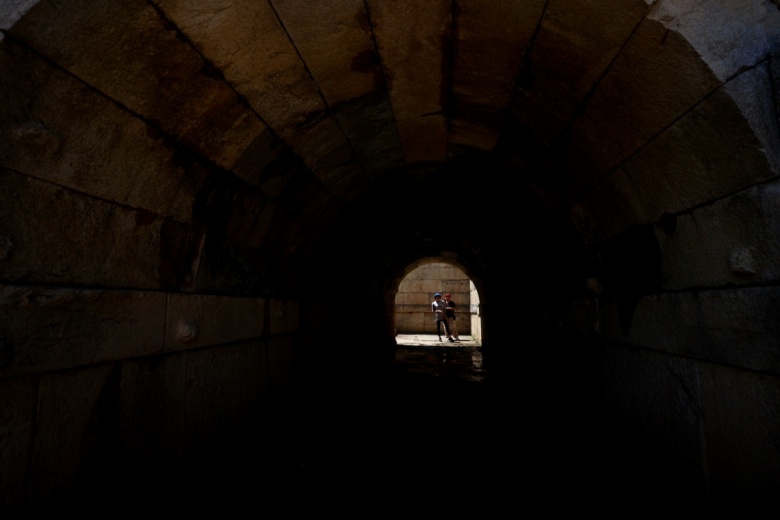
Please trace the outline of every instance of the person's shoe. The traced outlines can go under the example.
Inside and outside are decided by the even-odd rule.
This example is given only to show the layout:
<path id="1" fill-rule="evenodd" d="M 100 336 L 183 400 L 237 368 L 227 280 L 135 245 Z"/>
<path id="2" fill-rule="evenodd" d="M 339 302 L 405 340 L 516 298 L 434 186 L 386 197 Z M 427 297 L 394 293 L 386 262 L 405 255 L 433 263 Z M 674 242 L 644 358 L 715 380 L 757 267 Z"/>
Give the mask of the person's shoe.
<path id="1" fill-rule="evenodd" d="M 440 336 L 439 339 L 440 343 L 442 340 L 442 339 Z"/>
<path id="2" fill-rule="evenodd" d="M 448 338 L 448 341 L 452 342 L 456 341 L 452 338 Z"/>
<path id="3" fill-rule="evenodd" d="M 460 339 L 456 337 L 455 339 L 454 337 L 454 341 L 455 341 L 459 342 L 460 340 Z"/>

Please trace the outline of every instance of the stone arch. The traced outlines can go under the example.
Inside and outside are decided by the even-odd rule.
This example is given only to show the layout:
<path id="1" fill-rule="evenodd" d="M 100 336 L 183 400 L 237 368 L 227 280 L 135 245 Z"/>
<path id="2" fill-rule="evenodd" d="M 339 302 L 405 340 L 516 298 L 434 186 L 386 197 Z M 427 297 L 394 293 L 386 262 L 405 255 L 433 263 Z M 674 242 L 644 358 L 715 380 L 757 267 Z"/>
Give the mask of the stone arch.
<path id="1" fill-rule="evenodd" d="M 164 454 L 230 434 L 218 412 L 249 417 L 272 396 L 326 394 L 380 365 L 371 355 L 392 345 L 391 297 L 403 271 L 420 257 L 456 261 L 479 287 L 486 318 L 485 342 L 495 347 L 515 340 L 518 330 L 564 344 L 553 359 L 549 349 L 503 349 L 498 364 L 509 389 L 541 382 L 515 366 L 562 369 L 548 380 L 574 381 L 638 432 L 670 470 L 657 479 L 722 501 L 773 494 L 780 482 L 774 435 L 778 428 L 778 326 L 780 132 L 778 128 L 780 17 L 776 0 L 627 1 L 429 2 L 228 2 L 224 8 L 164 1 L 97 2 L 13 2 L 0 13 L 0 278 L 0 395 L 12 404 L 10 480 L 0 484 L 12 507 L 38 503 L 58 510 L 47 475 L 87 475 L 64 493 L 147 473 L 143 467 L 114 467 L 113 475 L 85 472 L 92 447 L 117 447 L 105 460 L 153 448 Z M 456 201 L 466 211 L 454 229 L 430 223 L 426 211 L 442 201 Z M 507 289 L 525 295 L 529 306 L 521 324 L 497 303 Z M 136 436 L 105 428 L 94 446 L 88 443 L 106 411 L 120 415 L 114 424 L 131 424 Z M 204 405 L 172 419 L 171 429 L 160 437 L 161 410 L 182 410 L 185 402 Z M 599 298 L 599 330 L 593 333 L 593 296 Z M 209 385 L 184 385 L 188 377 L 209 380 Z M 238 396 L 227 390 L 241 385 L 252 390 Z M 246 431 L 267 440 L 268 429 Z"/>
<path id="2" fill-rule="evenodd" d="M 412 273 L 423 267 L 435 264 L 442 264 L 451 266 L 461 272 L 469 281 L 473 288 L 476 300 L 471 302 L 472 305 L 478 308 L 481 302 L 480 292 L 481 280 L 476 282 L 470 277 L 464 264 L 458 261 L 457 256 L 451 252 L 442 252 L 440 256 L 430 256 L 417 260 L 402 270 L 402 276 L 394 278 L 396 290 L 407 277 Z M 477 341 L 481 343 L 482 334 L 481 319 L 481 314 L 478 310 L 470 320 L 477 320 L 481 322 L 475 325 Z M 463 308 L 458 312 L 462 317 L 469 316 L 473 313 L 470 309 Z M 393 297 L 394 303 L 397 307 L 397 292 Z M 472 326 L 470 323 L 467 329 L 471 333 Z M 430 302 L 426 301 L 426 309 Z M 430 296 L 426 292 L 426 298 Z"/>

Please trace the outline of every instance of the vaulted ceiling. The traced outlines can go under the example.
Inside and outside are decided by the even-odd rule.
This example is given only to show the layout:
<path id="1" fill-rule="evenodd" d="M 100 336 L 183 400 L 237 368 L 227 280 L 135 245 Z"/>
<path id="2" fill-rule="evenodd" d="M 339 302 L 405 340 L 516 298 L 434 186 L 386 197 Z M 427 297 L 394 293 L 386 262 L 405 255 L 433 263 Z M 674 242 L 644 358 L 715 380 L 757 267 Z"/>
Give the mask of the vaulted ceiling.
<path id="1" fill-rule="evenodd" d="M 565 249 L 607 239 L 636 224 L 649 224 L 771 177 L 777 152 L 765 143 L 749 113 L 763 109 L 746 104 L 757 75 L 772 76 L 765 59 L 777 42 L 777 6 L 766 2 L 750 2 L 750 8 L 736 9 L 727 1 L 689 2 L 628 0 L 585 2 L 577 0 L 480 1 L 293 0 L 184 2 L 180 0 L 130 1 L 91 0 L 75 2 L 16 2 L 3 7 L 2 88 L 7 139 L 0 149 L 6 169 L 148 215 L 137 220 L 162 221 L 160 284 L 165 288 L 197 285 L 204 290 L 270 287 L 284 277 L 284 262 L 364 241 L 392 246 L 399 264 L 442 251 L 454 251 L 469 266 L 486 271 L 513 243 Z M 107 276 L 83 284 L 153 286 L 148 279 L 114 281 Z M 450 208 L 449 224 L 435 211 Z"/>

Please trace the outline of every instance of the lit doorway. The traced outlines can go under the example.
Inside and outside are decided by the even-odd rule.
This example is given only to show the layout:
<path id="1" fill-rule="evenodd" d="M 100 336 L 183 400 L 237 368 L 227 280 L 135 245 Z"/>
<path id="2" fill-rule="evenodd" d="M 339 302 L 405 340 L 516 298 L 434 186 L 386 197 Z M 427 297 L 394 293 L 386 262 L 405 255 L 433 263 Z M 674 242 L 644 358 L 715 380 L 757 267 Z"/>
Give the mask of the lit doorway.
<path id="1" fill-rule="evenodd" d="M 397 335 L 396 342 L 400 345 L 428 345 L 438 341 L 435 319 L 430 307 L 436 293 L 451 294 L 451 300 L 456 303 L 456 317 L 455 321 L 462 346 L 481 346 L 482 330 L 481 323 L 479 294 L 474 283 L 463 269 L 454 264 L 443 262 L 440 258 L 426 262 L 419 262 L 401 279 L 395 297 L 394 324 Z"/>

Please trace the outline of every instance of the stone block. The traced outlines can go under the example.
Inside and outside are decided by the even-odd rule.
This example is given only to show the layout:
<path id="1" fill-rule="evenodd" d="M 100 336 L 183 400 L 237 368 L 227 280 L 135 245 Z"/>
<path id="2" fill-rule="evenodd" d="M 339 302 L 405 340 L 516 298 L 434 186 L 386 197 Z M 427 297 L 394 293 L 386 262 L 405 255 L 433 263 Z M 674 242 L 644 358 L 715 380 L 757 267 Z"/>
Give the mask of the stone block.
<path id="1" fill-rule="evenodd" d="M 276 12 L 282 21 L 287 32 L 295 42 L 297 50 L 305 61 L 309 70 L 330 106 L 337 106 L 374 91 L 378 82 L 383 81 L 381 69 L 377 61 L 372 59 L 376 50 L 368 28 L 369 21 L 365 16 L 365 5 L 360 2 L 330 2 L 311 4 L 304 0 L 292 0 L 274 6 Z M 355 62 L 364 56 L 365 62 L 356 67 Z"/>
<path id="2" fill-rule="evenodd" d="M 427 280 L 423 280 L 422 287 L 424 293 L 428 295 L 431 301 L 433 301 L 435 292 L 441 292 L 442 283 L 440 279 L 429 279 Z"/>
<path id="3" fill-rule="evenodd" d="M 410 279 L 408 276 L 399 286 L 399 293 L 402 292 L 406 293 L 423 292 L 423 280 L 416 278 Z M 420 275 L 415 272 L 415 277 Z"/>
<path id="4" fill-rule="evenodd" d="M 580 172 L 579 184 L 600 178 L 643 146 L 702 100 L 721 83 L 701 60 L 700 54 L 677 32 L 670 31 L 657 21 L 645 18 L 634 30 L 632 35 L 600 81 L 599 86 L 572 127 L 572 139 L 585 154 L 582 158 L 572 154 L 568 159 L 573 170 Z M 685 71 L 683 82 L 679 71 Z M 642 103 L 635 103 L 636 99 L 642 99 Z"/>
<path id="5" fill-rule="evenodd" d="M 409 312 L 397 315 L 396 316 L 396 328 L 402 333 L 414 333 L 426 330 L 425 327 L 426 318 L 433 322 L 433 317 L 432 313 Z"/>
<path id="6" fill-rule="evenodd" d="M 665 501 L 676 494 L 697 503 L 707 496 L 707 479 L 704 449 L 707 442 L 701 435 L 708 414 L 702 407 L 703 390 L 699 385 L 699 363 L 693 360 L 657 352 L 604 344 L 591 354 L 588 376 L 599 382 L 606 414 L 602 419 L 614 441 L 604 439 L 606 449 L 618 464 L 625 464 L 638 474 L 637 486 L 645 482 L 664 492 Z"/>
<path id="7" fill-rule="evenodd" d="M 271 394 L 274 398 L 283 398 L 289 394 L 291 388 L 295 356 L 295 345 L 293 336 L 286 336 L 284 337 L 273 337 L 269 339 L 267 347 L 268 363 L 268 375 L 269 387 Z"/>
<path id="8" fill-rule="evenodd" d="M 103 495 L 112 489 L 115 475 L 111 470 L 117 422 L 115 408 L 118 401 L 119 379 L 117 365 L 104 365 L 41 376 L 37 409 L 36 428 L 31 459 L 29 488 L 30 510 L 34 513 L 49 513 L 99 501 Z"/>
<path id="9" fill-rule="evenodd" d="M 118 404 L 119 424 L 117 441 L 121 448 L 117 456 L 118 467 L 123 468 L 124 484 L 128 491 L 144 493 L 163 493 L 165 489 L 176 489 L 184 472 L 188 423 L 188 405 L 191 386 L 201 387 L 202 381 L 191 382 L 188 372 L 189 359 L 186 354 L 177 353 L 140 358 L 123 362 L 121 366 L 120 399 Z"/>
<path id="10" fill-rule="evenodd" d="M 105 105 L 112 112 L 123 111 L 127 122 L 101 128 L 84 116 L 105 113 L 105 108 L 90 107 L 85 113 L 73 113 L 71 123 L 82 122 L 107 135 L 102 140 L 124 131 L 127 124 L 137 125 L 151 134 L 156 132 L 147 128 L 143 120 L 154 122 L 165 133 L 189 144 L 192 150 L 205 154 L 222 169 L 231 169 L 245 149 L 266 127 L 221 75 L 212 70 L 218 55 L 211 53 L 209 63 L 203 58 L 210 50 L 196 49 L 199 33 L 192 31 L 183 39 L 179 30 L 164 28 L 172 13 L 166 12 L 164 18 L 154 5 L 131 2 L 113 5 L 110 9 L 89 3 L 79 4 L 63 12 L 54 6 L 38 3 L 11 29 L 16 37 L 63 67 L 73 76 L 72 82 L 83 82 L 83 89 L 103 93 L 93 95 L 95 105 Z M 146 160 L 147 154 L 139 150 L 129 158 L 121 157 L 121 164 L 136 165 Z M 122 154 L 112 150 L 101 155 L 106 158 Z M 216 25 L 210 21 L 206 26 L 216 35 Z M 136 177 L 137 186 L 160 186 L 153 183 L 141 183 Z M 135 166 L 141 174 L 145 169 Z M 230 13 L 242 11 L 229 9 Z"/>
<path id="11" fill-rule="evenodd" d="M 433 120 L 440 131 L 435 132 L 436 140 L 446 146 L 446 130 L 443 117 L 422 117 L 427 114 L 440 114 L 443 110 L 440 80 L 429 72 L 440 69 L 444 58 L 443 51 L 445 39 L 452 24 L 450 7 L 445 3 L 429 2 L 410 4 L 400 4 L 372 0 L 369 4 L 372 18 L 374 22 L 373 33 L 383 58 L 383 68 L 391 73 L 390 95 L 396 119 L 400 121 L 423 119 Z M 404 136 L 405 132 L 399 125 L 399 132 L 404 143 L 407 161 L 413 163 L 418 158 L 407 150 L 407 145 L 427 134 L 424 132 L 407 143 Z M 410 43 L 415 40 L 426 44 L 420 45 Z M 445 146 L 438 146 L 441 153 L 445 152 Z M 422 144 L 418 151 L 423 152 L 426 147 Z"/>
<path id="12" fill-rule="evenodd" d="M 128 113 L 63 70 L 51 66 L 32 53 L 4 43 L 0 55 L 0 90 L 14 94 L 0 109 L 0 118 L 3 122 L 0 143 L 0 165 L 30 176 L 108 201 L 186 222 L 191 220 L 195 193 L 192 180 L 182 166 L 174 164 L 173 153 L 153 131 L 139 118 Z M 94 62 L 101 70 L 108 70 L 102 58 Z M 58 27 L 73 30 L 68 24 L 51 24 L 51 28 Z"/>
<path id="13" fill-rule="evenodd" d="M 380 182 L 404 167 L 404 158 L 401 152 L 399 139 L 386 90 L 380 90 L 339 106 L 337 116 L 339 123 L 348 138 L 355 148 L 356 154 L 366 168 L 367 174 L 375 181 Z"/>
<path id="14" fill-rule="evenodd" d="M 777 138 L 780 122 L 776 113 L 776 91 L 773 75 L 778 73 L 769 64 L 775 62 L 771 59 L 758 64 L 754 67 L 744 71 L 724 85 L 724 90 L 734 101 L 739 108 L 747 126 L 752 130 L 752 134 L 759 143 L 758 147 L 761 153 L 765 154 L 768 164 L 768 170 L 773 173 L 780 170 L 780 142 Z M 776 24 L 780 27 L 780 11 L 775 10 L 774 19 Z M 780 30 L 774 28 L 778 39 L 780 39 Z M 766 176 L 773 177 L 769 172 Z M 745 147 L 746 153 L 749 148 Z M 767 52 L 764 47 L 762 51 Z"/>
<path id="15" fill-rule="evenodd" d="M 533 79 L 522 86 L 524 95 L 512 99 L 513 112 L 526 127 L 535 129 L 535 133 L 540 133 L 544 141 L 549 142 L 561 133 L 572 118 L 581 100 L 597 82 L 649 8 L 646 2 L 620 1 L 612 2 L 607 10 L 600 5 L 585 2 L 567 1 L 543 5 L 544 14 L 534 35 L 532 47 L 528 51 L 527 62 L 533 72 Z M 523 3 L 529 6 L 539 5 L 535 2 Z M 538 19 L 538 14 L 526 21 Z"/>
<path id="16" fill-rule="evenodd" d="M 231 345 L 226 345 L 189 352 L 187 358 L 187 393 L 185 425 L 187 452 L 185 456 L 191 472 L 200 472 L 214 464 L 220 466 L 219 458 L 227 454 L 238 456 L 233 450 L 249 448 L 245 443 L 251 435 L 251 429 L 255 428 L 270 389 L 269 368 L 266 359 L 266 343 L 261 340 L 250 340 Z M 223 461 L 222 465 L 235 466 L 235 460 Z M 203 455 L 209 460 L 201 460 Z"/>
<path id="17" fill-rule="evenodd" d="M 741 285 L 780 281 L 780 267 L 776 261 L 780 252 L 780 219 L 774 218 L 780 211 L 780 182 L 757 186 L 676 218 L 676 227 L 673 233 L 661 236 L 663 282 L 664 288 L 673 289 L 701 286 Z"/>
<path id="18" fill-rule="evenodd" d="M 169 294 L 167 302 L 167 318 L 165 344 L 165 351 L 174 351 L 228 343 L 236 341 L 262 337 L 264 328 L 264 307 L 266 303 L 264 299 L 213 295 L 185 294 Z"/>
<path id="19" fill-rule="evenodd" d="M 762 148 L 756 146 L 754 128 L 732 96 L 737 85 L 719 90 L 669 127 L 607 179 L 599 206 L 592 199 L 589 204 L 598 215 L 597 219 L 605 229 L 603 236 L 610 236 L 632 224 L 654 222 L 664 214 L 677 214 L 705 200 L 717 199 L 772 177 L 776 153 L 772 147 Z M 741 76 L 738 82 L 751 84 L 763 80 L 763 90 L 769 90 L 766 79 L 758 80 L 766 72 L 752 71 Z M 724 140 L 722 128 L 725 124 L 730 128 L 729 138 Z M 692 148 L 682 147 L 680 143 L 697 143 Z M 770 94 L 765 94 L 764 104 L 771 102 Z M 718 126 L 711 123 L 715 117 L 722 121 Z"/>
<path id="20" fill-rule="evenodd" d="M 298 332 L 300 324 L 300 301 L 271 299 L 269 303 L 271 307 L 270 309 L 269 326 L 271 336 Z"/>
<path id="21" fill-rule="evenodd" d="M 283 133 L 284 129 L 305 120 L 311 114 L 319 113 L 325 110 L 324 102 L 310 74 L 303 65 L 300 57 L 289 35 L 281 25 L 272 5 L 264 3 L 245 4 L 227 9 L 215 4 L 212 8 L 205 10 L 175 1 L 164 0 L 159 3 L 165 13 L 211 61 L 224 75 L 226 80 L 245 96 L 248 102 L 277 133 Z"/>
<path id="22" fill-rule="evenodd" d="M 161 353 L 165 342 L 166 294 L 137 291 L 107 291 L 84 289 L 0 286 L 0 326 L 3 336 L 0 340 L 5 353 L 1 356 L 0 378 L 57 370 L 98 363 Z"/>
<path id="23" fill-rule="evenodd" d="M 776 411 L 780 408 L 780 378 L 775 374 L 763 374 L 722 365 L 703 364 L 701 368 L 701 392 L 704 417 L 702 434 L 705 440 L 705 450 L 713 508 L 738 513 L 751 511 L 762 514 L 777 511 L 777 491 L 780 487 L 780 420 Z"/>
<path id="24" fill-rule="evenodd" d="M 5 257 L 0 262 L 4 278 L 19 283 L 45 283 L 49 284 L 160 289 L 161 240 L 162 219 L 150 213 L 121 206 L 63 188 L 57 185 L 0 169 L 0 233 L 8 242 Z"/>
<path id="25" fill-rule="evenodd" d="M 761 2 L 753 4 L 742 4 L 725 1 L 708 1 L 705 9 L 692 9 L 684 3 L 668 2 L 655 6 L 648 14 L 648 18 L 657 20 L 669 30 L 679 32 L 697 52 L 704 63 L 708 65 L 721 81 L 727 81 L 742 70 L 751 68 L 764 59 L 773 49 L 773 42 L 777 42 L 778 33 L 780 25 L 780 13 L 774 5 Z"/>
<path id="26" fill-rule="evenodd" d="M 772 286 L 699 291 L 694 293 L 665 293 L 641 298 L 636 304 L 602 301 L 600 320 L 600 336 L 614 341 L 690 357 L 705 361 L 736 366 L 780 375 L 780 352 L 777 347 L 780 336 L 780 289 Z"/>
<path id="27" fill-rule="evenodd" d="M 417 293 L 407 292 L 401 292 L 399 291 L 396 295 L 395 301 L 396 305 L 401 306 L 406 306 L 414 303 Z"/>
<path id="28" fill-rule="evenodd" d="M 447 121 L 439 115 L 432 115 L 408 120 L 397 120 L 398 130 L 405 157 L 408 164 L 437 162 L 446 160 L 447 148 Z"/>
<path id="29" fill-rule="evenodd" d="M 12 516 L 23 516 L 27 506 L 27 497 L 28 467 L 32 445 L 33 433 L 35 429 L 35 417 L 38 401 L 38 378 L 19 378 L 0 382 L 0 443 L 0 511 Z"/>

